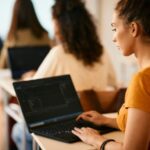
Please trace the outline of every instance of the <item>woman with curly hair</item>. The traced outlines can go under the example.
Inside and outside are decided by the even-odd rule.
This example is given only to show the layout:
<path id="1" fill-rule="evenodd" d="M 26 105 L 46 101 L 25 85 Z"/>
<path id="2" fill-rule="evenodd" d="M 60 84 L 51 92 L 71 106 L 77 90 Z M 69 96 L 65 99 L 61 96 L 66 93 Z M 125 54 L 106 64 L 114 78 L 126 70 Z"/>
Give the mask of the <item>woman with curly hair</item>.
<path id="1" fill-rule="evenodd" d="M 84 3 L 80 0 L 56 0 L 56 1 L 52 8 L 52 14 L 54 25 L 56 40 L 59 44 L 51 50 L 35 74 L 34 78 L 39 78 L 66 74 L 70 74 L 74 84 L 77 91 L 87 90 L 92 89 L 97 91 L 106 89 L 109 86 L 116 87 L 116 79 L 115 75 L 114 70 L 109 57 L 99 40 L 94 22 L 93 23 L 92 17 L 85 7 Z"/>

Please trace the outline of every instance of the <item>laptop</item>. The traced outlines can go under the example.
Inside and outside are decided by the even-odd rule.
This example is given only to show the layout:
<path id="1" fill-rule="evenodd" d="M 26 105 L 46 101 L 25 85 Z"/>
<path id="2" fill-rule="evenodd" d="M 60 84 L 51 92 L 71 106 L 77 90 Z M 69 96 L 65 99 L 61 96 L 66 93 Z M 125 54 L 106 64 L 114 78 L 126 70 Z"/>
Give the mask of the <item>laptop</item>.
<path id="1" fill-rule="evenodd" d="M 37 70 L 37 69 L 49 51 L 50 49 L 51 48 L 47 45 L 43 45 L 41 46 L 30 46 L 16 47 L 12 47 L 8 48 L 8 64 L 10 68 L 12 77 L 14 79 L 20 79 L 23 73 L 24 73 L 31 70 Z"/>
<path id="2" fill-rule="evenodd" d="M 35 134 L 61 141 L 69 143 L 77 141 L 79 141 L 79 138 L 72 134 L 71 130 L 76 126 L 76 127 L 80 127 L 85 126 L 95 127 L 96 126 L 91 126 L 91 123 L 82 121 L 76 121 L 76 117 L 83 112 L 78 95 L 77 94 L 73 85 L 70 75 L 61 75 L 63 76 L 58 76 L 47 78 L 32 80 L 26 81 L 22 81 L 14 82 L 13 84 L 17 97 L 18 101 L 19 101 L 24 118 L 30 133 L 35 133 Z M 107 133 L 114 130 L 114 129 L 106 127 L 99 127 L 100 132 L 103 134 L 103 133 Z"/>

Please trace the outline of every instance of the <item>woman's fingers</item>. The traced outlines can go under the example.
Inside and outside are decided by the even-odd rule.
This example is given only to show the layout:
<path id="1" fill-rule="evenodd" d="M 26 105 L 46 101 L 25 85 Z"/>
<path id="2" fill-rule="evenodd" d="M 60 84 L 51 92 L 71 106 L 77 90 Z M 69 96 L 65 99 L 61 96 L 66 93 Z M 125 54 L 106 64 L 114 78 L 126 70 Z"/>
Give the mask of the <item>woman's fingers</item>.
<path id="1" fill-rule="evenodd" d="M 93 132 L 98 133 L 98 131 L 88 127 L 84 127 L 80 128 L 75 127 L 73 131 L 72 129 L 72 132 L 79 135 L 84 134 L 88 132 Z"/>
<path id="2" fill-rule="evenodd" d="M 72 133 L 79 137 L 81 140 L 82 138 L 83 130 L 85 129 L 82 128 L 80 129 L 75 127 L 73 131 L 72 129 Z"/>
<path id="3" fill-rule="evenodd" d="M 81 118 L 84 119 L 88 119 L 89 120 L 93 115 L 94 111 L 87 111 L 89 112 L 85 112 L 78 116 L 77 119 L 77 120 Z"/>
<path id="4" fill-rule="evenodd" d="M 75 127 L 73 131 L 72 129 L 72 133 L 77 136 L 84 142 L 88 144 L 91 144 L 91 146 L 94 140 L 95 142 L 95 139 L 99 138 L 100 134 L 99 136 L 99 132 L 91 128 L 85 127 L 80 128 L 80 129 Z"/>

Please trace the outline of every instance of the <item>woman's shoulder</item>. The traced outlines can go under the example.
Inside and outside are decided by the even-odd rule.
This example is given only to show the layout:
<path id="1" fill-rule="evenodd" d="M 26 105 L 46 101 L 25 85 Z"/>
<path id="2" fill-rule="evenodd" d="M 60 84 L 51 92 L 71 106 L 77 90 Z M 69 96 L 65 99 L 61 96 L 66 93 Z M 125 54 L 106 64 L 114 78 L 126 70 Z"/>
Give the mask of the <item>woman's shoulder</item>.
<path id="1" fill-rule="evenodd" d="M 40 38 L 37 37 L 33 35 L 33 34 L 30 29 L 21 29 L 23 30 L 18 30 L 16 33 L 17 37 L 15 41 L 16 45 L 50 45 L 50 40 L 48 36 L 48 33 L 46 32 L 42 34 L 44 35 Z"/>
<path id="2" fill-rule="evenodd" d="M 149 91 L 150 94 L 150 67 L 149 67 L 147 68 L 146 68 L 138 73 L 136 78 L 140 81 L 139 82 Z"/>
<path id="3" fill-rule="evenodd" d="M 27 28 L 28 29 L 21 29 L 16 31 L 16 35 L 18 36 L 22 36 L 23 34 L 27 35 L 31 35 L 31 30 Z"/>
<path id="4" fill-rule="evenodd" d="M 56 52 L 57 53 L 63 53 L 64 51 L 62 44 L 58 44 L 54 46 L 51 50 Z"/>
<path id="5" fill-rule="evenodd" d="M 150 112 L 150 107 L 149 109 L 150 101 L 150 68 L 146 68 L 146 69 L 140 71 L 134 75 L 127 90 L 126 97 L 126 106 L 128 107 L 132 107 L 139 108 L 148 112 Z"/>
<path id="6" fill-rule="evenodd" d="M 57 57 L 61 56 L 62 57 L 64 53 L 64 50 L 62 45 L 60 44 L 59 44 L 55 46 L 50 50 L 50 54 L 52 55 L 56 55 L 54 56 Z"/>
<path id="7" fill-rule="evenodd" d="M 134 74 L 130 83 L 131 87 L 133 84 L 135 87 L 139 86 L 143 86 L 150 85 L 149 82 L 150 84 L 150 68 L 146 68 L 146 69 L 140 71 Z"/>
<path id="8" fill-rule="evenodd" d="M 150 67 L 148 67 L 144 69 L 139 72 L 139 75 L 142 76 L 150 76 Z"/>
<path id="9" fill-rule="evenodd" d="M 150 67 L 146 68 L 140 71 L 134 75 L 133 81 L 136 82 L 141 82 L 143 84 L 148 84 L 146 83 L 150 82 Z"/>
<path id="10" fill-rule="evenodd" d="M 15 46 L 15 39 L 9 40 L 8 38 L 4 41 L 3 48 L 7 48 L 6 49 L 9 47 Z"/>

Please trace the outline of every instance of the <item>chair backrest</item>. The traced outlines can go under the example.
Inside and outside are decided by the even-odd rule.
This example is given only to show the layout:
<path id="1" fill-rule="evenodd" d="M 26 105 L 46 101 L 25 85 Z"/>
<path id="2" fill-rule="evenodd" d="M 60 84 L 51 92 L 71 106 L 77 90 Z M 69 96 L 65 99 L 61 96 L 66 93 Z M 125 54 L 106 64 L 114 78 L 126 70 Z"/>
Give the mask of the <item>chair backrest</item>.
<path id="1" fill-rule="evenodd" d="M 80 98 L 80 102 L 82 106 L 84 111 L 95 110 L 101 113 L 117 112 L 120 108 L 121 106 L 124 102 L 124 98 L 126 89 L 118 89 L 120 90 L 110 91 L 101 91 L 87 90 L 78 92 Z"/>
<path id="2" fill-rule="evenodd" d="M 112 112 L 115 112 L 119 110 L 124 102 L 125 98 L 126 88 L 122 88 L 120 89 L 119 89 L 117 93 L 116 94 L 116 95 L 113 100 L 112 103 L 112 105 L 110 109 Z"/>

